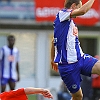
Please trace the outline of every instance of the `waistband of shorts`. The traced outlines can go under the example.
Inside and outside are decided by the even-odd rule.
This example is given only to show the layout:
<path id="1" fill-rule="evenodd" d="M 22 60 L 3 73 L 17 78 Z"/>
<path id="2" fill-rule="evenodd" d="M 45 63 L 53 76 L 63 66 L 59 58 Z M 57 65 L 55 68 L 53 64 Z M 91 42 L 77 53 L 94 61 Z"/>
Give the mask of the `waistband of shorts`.
<path id="1" fill-rule="evenodd" d="M 79 61 L 77 61 L 75 62 L 67 62 L 57 63 L 60 65 L 66 65 L 73 64 L 77 62 Z"/>
<path id="2" fill-rule="evenodd" d="M 67 65 L 77 63 L 80 59 L 84 57 L 85 54 L 84 54 L 75 62 L 67 62 L 57 63 L 60 65 Z"/>

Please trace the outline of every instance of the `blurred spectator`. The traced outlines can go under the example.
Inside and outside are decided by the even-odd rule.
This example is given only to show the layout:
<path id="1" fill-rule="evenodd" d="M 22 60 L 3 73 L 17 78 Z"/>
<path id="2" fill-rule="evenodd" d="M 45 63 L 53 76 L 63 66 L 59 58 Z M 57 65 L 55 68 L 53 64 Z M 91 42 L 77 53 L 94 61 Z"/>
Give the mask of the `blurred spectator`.
<path id="1" fill-rule="evenodd" d="M 9 84 L 10 90 L 14 90 L 15 89 L 15 85 L 18 80 L 19 82 L 19 62 L 18 64 L 19 60 L 19 53 L 17 48 L 15 46 L 14 48 L 15 41 L 15 37 L 12 35 L 10 35 L 7 37 L 8 43 L 7 47 L 6 45 L 2 47 L 1 51 L 0 49 L 0 54 L 1 68 L 1 92 L 4 92 L 6 88 L 6 84 Z"/>
<path id="2" fill-rule="evenodd" d="M 81 86 L 83 94 L 83 100 L 91 100 L 92 94 L 92 85 L 91 87 L 92 78 L 87 76 L 82 75 L 82 79 L 83 79 L 81 83 Z"/>
<path id="3" fill-rule="evenodd" d="M 8 3 L 12 1 L 10 0 L 0 0 L 0 2 L 3 1 L 7 1 Z"/>
<path id="4" fill-rule="evenodd" d="M 98 100 L 100 97 L 100 76 L 96 74 L 92 74 L 92 82 L 93 94 L 92 100 Z M 100 56 L 96 55 L 95 58 L 98 58 L 96 59 L 100 60 Z"/>
<path id="5" fill-rule="evenodd" d="M 60 91 L 57 93 L 58 99 L 59 100 L 70 100 L 71 98 L 71 96 L 65 84 L 63 83 L 65 82 L 62 82 L 60 87 Z"/>

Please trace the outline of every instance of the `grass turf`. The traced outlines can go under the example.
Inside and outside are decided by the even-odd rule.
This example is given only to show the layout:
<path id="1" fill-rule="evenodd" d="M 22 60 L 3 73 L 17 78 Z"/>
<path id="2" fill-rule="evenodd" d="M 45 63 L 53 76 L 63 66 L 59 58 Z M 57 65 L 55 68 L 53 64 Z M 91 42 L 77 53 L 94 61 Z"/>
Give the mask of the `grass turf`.
<path id="1" fill-rule="evenodd" d="M 36 95 L 29 95 L 28 98 L 28 100 L 36 100 Z"/>

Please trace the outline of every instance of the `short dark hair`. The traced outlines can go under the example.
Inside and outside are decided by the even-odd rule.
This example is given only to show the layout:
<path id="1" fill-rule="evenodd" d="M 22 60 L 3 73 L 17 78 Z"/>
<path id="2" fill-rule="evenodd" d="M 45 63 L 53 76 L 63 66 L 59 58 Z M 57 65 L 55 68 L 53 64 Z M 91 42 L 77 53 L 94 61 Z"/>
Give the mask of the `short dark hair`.
<path id="1" fill-rule="evenodd" d="M 13 35 L 8 35 L 7 38 L 8 41 L 10 38 L 14 38 L 15 40 L 15 36 Z"/>
<path id="2" fill-rule="evenodd" d="M 74 2 L 77 6 L 81 0 L 66 0 L 66 3 L 64 4 L 65 8 L 68 8 L 69 9 Z"/>

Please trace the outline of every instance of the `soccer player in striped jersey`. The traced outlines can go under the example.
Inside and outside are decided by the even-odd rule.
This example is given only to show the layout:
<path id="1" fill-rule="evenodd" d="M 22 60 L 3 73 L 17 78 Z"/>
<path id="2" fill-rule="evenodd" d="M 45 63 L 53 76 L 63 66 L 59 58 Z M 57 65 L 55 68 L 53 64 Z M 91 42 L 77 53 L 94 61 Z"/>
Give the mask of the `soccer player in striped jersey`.
<path id="1" fill-rule="evenodd" d="M 0 51 L 0 55 L 1 69 L 1 92 L 4 92 L 6 88 L 6 84 L 9 84 L 10 90 L 14 90 L 15 89 L 15 85 L 18 80 L 19 82 L 19 52 L 17 48 L 15 46 L 14 48 L 15 41 L 15 37 L 12 35 L 10 35 L 7 37 L 8 45 L 3 46 Z"/>
<path id="2" fill-rule="evenodd" d="M 80 74 L 88 76 L 91 76 L 91 74 L 99 74 L 100 76 L 100 61 L 99 61 L 95 58 L 87 54 L 83 53 L 82 49 L 81 49 L 79 40 L 78 39 L 78 29 L 73 20 L 73 18 L 76 18 L 77 16 L 84 15 L 92 6 L 95 0 L 88 0 L 83 6 L 81 0 L 65 0 L 64 7 L 64 9 L 60 10 L 58 13 L 54 22 L 54 37 L 52 42 L 51 53 L 51 60 L 52 68 L 56 71 L 60 70 L 59 71 L 61 77 L 64 82 L 72 95 L 72 100 L 82 100 L 83 96 L 82 89 L 81 91 L 80 83 L 82 80 Z"/>
<path id="3" fill-rule="evenodd" d="M 22 88 L 10 91 L 1 93 L 0 96 L 0 100 L 28 100 L 28 97 L 27 96 L 31 94 L 40 94 L 47 98 L 49 98 L 53 99 L 53 97 L 49 90 L 48 89 L 38 88 L 29 87 L 25 88 Z"/>

